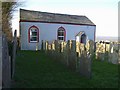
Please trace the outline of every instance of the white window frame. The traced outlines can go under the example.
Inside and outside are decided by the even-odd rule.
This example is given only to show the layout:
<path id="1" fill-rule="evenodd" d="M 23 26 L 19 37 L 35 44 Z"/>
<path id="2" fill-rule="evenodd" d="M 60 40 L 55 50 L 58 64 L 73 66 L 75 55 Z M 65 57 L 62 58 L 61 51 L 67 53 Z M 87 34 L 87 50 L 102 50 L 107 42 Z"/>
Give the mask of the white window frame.
<path id="1" fill-rule="evenodd" d="M 38 34 L 39 36 L 38 32 L 39 34 L 39 29 L 37 27 L 33 26 L 31 28 L 30 26 L 29 33 L 29 42 L 32 43 L 36 43 L 40 41 L 38 40 L 39 38 Z M 36 37 L 36 40 L 34 41 L 30 39 L 33 38 Z M 36 35 L 35 36 L 31 34 L 35 33 L 33 32 L 36 32 Z"/>
<path id="2" fill-rule="evenodd" d="M 65 39 L 65 34 L 64 36 L 65 32 L 65 29 L 62 27 L 59 28 L 57 33 L 58 35 L 57 37 L 59 41 L 64 41 Z M 58 38 L 62 37 L 64 38 L 61 40 Z M 60 35 L 58 33 L 64 33 L 62 34 L 64 35 Z"/>

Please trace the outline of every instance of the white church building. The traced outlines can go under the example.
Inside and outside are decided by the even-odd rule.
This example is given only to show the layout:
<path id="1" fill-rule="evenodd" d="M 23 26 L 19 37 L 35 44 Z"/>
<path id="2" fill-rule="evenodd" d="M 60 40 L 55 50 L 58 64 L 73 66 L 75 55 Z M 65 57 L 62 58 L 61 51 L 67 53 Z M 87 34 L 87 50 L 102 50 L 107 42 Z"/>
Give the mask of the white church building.
<path id="1" fill-rule="evenodd" d="M 74 40 L 78 41 L 82 43 L 86 43 L 87 40 L 91 40 L 95 41 L 95 38 L 96 26 L 90 19 L 85 16 L 73 15 L 64 14 L 54 13 L 45 12 L 35 11 L 20 9 L 20 23 L 19 21 L 20 29 L 20 36 L 21 50 L 36 50 L 36 45 L 37 43 L 39 47 L 39 51 L 41 48 L 41 44 L 42 40 L 45 41 L 49 41 L 58 40 L 63 41 Z"/>

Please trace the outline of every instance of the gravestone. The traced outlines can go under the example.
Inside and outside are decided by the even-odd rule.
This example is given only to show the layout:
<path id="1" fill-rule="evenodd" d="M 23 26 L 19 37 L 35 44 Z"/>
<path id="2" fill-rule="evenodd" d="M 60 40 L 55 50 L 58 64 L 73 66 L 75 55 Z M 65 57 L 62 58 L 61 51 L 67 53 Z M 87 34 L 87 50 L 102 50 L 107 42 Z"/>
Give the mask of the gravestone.
<path id="1" fill-rule="evenodd" d="M 109 62 L 109 58 L 110 50 L 110 45 L 111 44 L 107 43 L 105 45 L 105 59 L 108 63 Z"/>
<path id="2" fill-rule="evenodd" d="M 46 49 L 45 41 L 43 41 L 43 51 L 47 50 Z"/>
<path id="3" fill-rule="evenodd" d="M 2 89 L 2 4 L 0 4 L 0 89 Z"/>
<path id="4" fill-rule="evenodd" d="M 52 50 L 55 50 L 55 44 L 53 40 L 52 44 L 51 48 L 52 46 Z"/>
<path id="5" fill-rule="evenodd" d="M 63 53 L 63 59 L 64 63 L 68 68 L 69 63 L 68 62 L 68 48 L 69 46 L 67 42 L 64 42 Z"/>
<path id="6" fill-rule="evenodd" d="M 67 46 L 68 46 L 66 42 L 61 42 L 61 51 L 60 56 L 61 54 L 61 60 L 62 64 L 66 65 L 67 67 L 68 65 L 68 50 Z"/>
<path id="7" fill-rule="evenodd" d="M 60 52 L 63 52 L 64 44 L 64 42 L 61 42 L 60 45 Z"/>
<path id="8" fill-rule="evenodd" d="M 79 51 L 79 52 L 77 56 L 77 72 L 81 71 L 80 70 L 80 62 L 81 58 L 80 58 L 85 49 L 85 45 L 83 43 L 79 43 L 78 47 Z"/>
<path id="9" fill-rule="evenodd" d="M 69 46 L 68 57 L 69 68 L 74 71 L 76 71 L 77 67 L 77 61 L 76 48 L 76 41 L 74 41 L 72 40 L 69 44 L 70 48 Z"/>
<path id="10" fill-rule="evenodd" d="M 59 55 L 60 49 L 60 42 L 56 40 L 55 41 L 55 57 L 56 55 L 55 60 L 59 60 L 60 59 Z"/>
<path id="11" fill-rule="evenodd" d="M 94 41 L 90 40 L 88 40 L 86 44 L 86 48 L 87 54 L 89 54 L 92 60 L 94 56 Z"/>
<path id="12" fill-rule="evenodd" d="M 104 61 L 105 57 L 104 59 L 105 55 L 105 43 L 96 43 L 96 59 L 98 59 L 102 61 Z"/>
<path id="13" fill-rule="evenodd" d="M 66 42 L 63 42 L 63 49 L 62 56 L 63 60 L 62 60 L 64 65 L 68 66 L 68 49 L 67 48 L 68 46 Z"/>
<path id="14" fill-rule="evenodd" d="M 79 47 L 80 53 L 80 58 L 82 54 L 83 52 L 84 54 L 85 49 L 85 45 L 81 43 L 80 43 Z"/>
<path id="15" fill-rule="evenodd" d="M 80 42 L 76 41 L 76 49 L 77 57 L 80 57 L 80 50 L 79 45 L 80 47 Z"/>
<path id="16" fill-rule="evenodd" d="M 119 54 L 118 44 L 110 44 L 112 45 L 111 52 L 109 55 L 110 58 L 109 59 L 110 62 L 114 64 L 118 64 L 119 55 L 118 52 Z"/>
<path id="17" fill-rule="evenodd" d="M 62 63 L 63 58 L 62 47 L 62 42 L 59 41 L 58 45 L 58 49 L 57 53 L 58 51 L 57 57 L 58 59 L 56 60 L 58 60 Z"/>
<path id="18" fill-rule="evenodd" d="M 2 35 L 1 35 L 0 36 L 0 89 L 2 89 Z M 1 33 L 0 31 L 0 35 Z M 1 30 L 1 29 L 0 28 L 0 30 Z"/>
<path id="19" fill-rule="evenodd" d="M 80 51 L 80 57 L 77 57 L 77 72 L 81 73 L 79 74 L 88 78 L 91 78 L 92 74 L 91 65 L 92 63 L 90 54 L 87 53 L 87 51 L 88 51 L 86 47 L 87 47 L 89 46 L 86 46 L 82 43 L 81 42 L 79 47 Z M 91 47 L 87 48 L 89 49 Z"/>
<path id="20" fill-rule="evenodd" d="M 54 60 L 55 48 L 54 40 L 51 45 L 51 56 Z"/>
<path id="21" fill-rule="evenodd" d="M 88 78 L 91 78 L 92 76 L 91 63 L 92 65 L 91 59 L 89 55 L 88 56 L 86 51 L 83 53 L 82 54 L 80 58 L 79 57 L 80 61 L 79 69 L 80 71 L 79 72 L 81 73 L 79 74 Z"/>
<path id="22" fill-rule="evenodd" d="M 48 48 L 47 52 L 50 57 L 51 57 L 51 54 L 52 48 L 50 43 L 48 43 Z"/>
<path id="23" fill-rule="evenodd" d="M 44 45 L 45 47 L 44 42 L 42 39 L 41 44 L 41 49 L 43 52 L 44 49 Z"/>
<path id="24" fill-rule="evenodd" d="M 58 53 L 59 51 L 59 43 L 56 39 L 55 41 L 55 49 Z"/>
<path id="25" fill-rule="evenodd" d="M 2 87 L 5 88 L 10 88 L 11 82 L 11 65 L 10 62 L 11 64 L 8 51 L 8 45 L 7 40 L 5 36 L 6 35 L 3 35 L 2 40 Z"/>
<path id="26" fill-rule="evenodd" d="M 85 50 L 85 45 L 82 43 L 80 43 L 79 46 L 79 57 L 77 57 L 78 61 L 77 59 L 78 63 L 77 61 L 78 67 L 78 73 L 80 70 L 80 61 L 83 59 L 80 57 L 83 57 L 81 56 L 85 54 L 83 54 Z"/>
<path id="27" fill-rule="evenodd" d="M 13 55 L 11 63 L 12 67 L 12 72 L 11 70 L 12 74 L 12 79 L 14 77 L 15 69 L 15 64 L 16 54 L 17 42 L 17 30 L 14 31 L 13 46 Z"/>
<path id="28" fill-rule="evenodd" d="M 47 55 L 48 45 L 48 41 L 45 41 L 45 52 Z"/>

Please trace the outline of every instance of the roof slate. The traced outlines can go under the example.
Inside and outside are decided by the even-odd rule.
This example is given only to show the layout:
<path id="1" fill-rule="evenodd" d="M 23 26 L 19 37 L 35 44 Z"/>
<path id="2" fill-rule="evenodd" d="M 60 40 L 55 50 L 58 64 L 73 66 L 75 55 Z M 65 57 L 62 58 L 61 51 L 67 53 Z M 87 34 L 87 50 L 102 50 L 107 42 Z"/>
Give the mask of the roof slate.
<path id="1" fill-rule="evenodd" d="M 20 22 L 21 20 L 34 21 L 41 21 L 53 23 L 52 22 L 67 23 L 78 24 L 91 25 L 95 25 L 92 21 L 85 16 L 71 15 L 66 14 L 52 13 L 47 12 L 35 11 L 30 10 L 20 9 Z"/>

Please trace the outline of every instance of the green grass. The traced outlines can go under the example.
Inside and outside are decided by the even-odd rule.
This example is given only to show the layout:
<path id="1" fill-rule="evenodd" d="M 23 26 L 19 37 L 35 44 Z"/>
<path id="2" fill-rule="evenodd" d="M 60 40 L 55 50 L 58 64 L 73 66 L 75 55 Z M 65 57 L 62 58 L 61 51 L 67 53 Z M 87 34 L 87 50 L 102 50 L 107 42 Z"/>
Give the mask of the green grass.
<path id="1" fill-rule="evenodd" d="M 63 65 L 56 61 L 52 60 L 48 57 L 43 52 L 39 51 L 38 52 L 32 51 L 18 51 L 18 53 L 16 59 L 16 64 L 15 73 L 14 82 L 12 86 L 14 88 L 117 88 L 118 86 L 118 65 L 114 65 L 106 62 L 95 61 L 95 59 L 92 64 L 92 79 L 88 79 L 84 77 L 79 75 L 78 73 L 70 71 L 70 70 Z"/>

